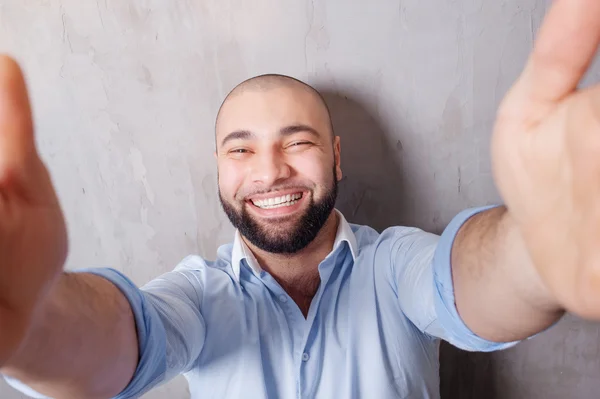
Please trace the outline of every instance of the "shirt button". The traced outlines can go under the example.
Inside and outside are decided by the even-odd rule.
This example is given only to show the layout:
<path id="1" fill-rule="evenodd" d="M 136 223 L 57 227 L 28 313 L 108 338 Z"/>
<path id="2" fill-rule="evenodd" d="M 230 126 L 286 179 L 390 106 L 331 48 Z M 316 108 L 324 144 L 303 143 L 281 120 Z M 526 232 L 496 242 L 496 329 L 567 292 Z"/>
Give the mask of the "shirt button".
<path id="1" fill-rule="evenodd" d="M 310 357 L 308 353 L 306 352 L 305 351 L 302 355 L 302 359 L 304 362 L 308 361 Z"/>
<path id="2" fill-rule="evenodd" d="M 287 296 L 283 294 L 279 296 L 279 301 L 283 303 L 286 303 L 288 300 Z"/>

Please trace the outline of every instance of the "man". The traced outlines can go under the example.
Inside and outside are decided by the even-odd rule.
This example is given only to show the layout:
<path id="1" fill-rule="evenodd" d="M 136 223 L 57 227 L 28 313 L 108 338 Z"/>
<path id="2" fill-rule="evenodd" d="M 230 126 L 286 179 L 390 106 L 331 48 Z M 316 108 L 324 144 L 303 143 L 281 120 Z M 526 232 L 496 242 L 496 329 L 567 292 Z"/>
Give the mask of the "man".
<path id="1" fill-rule="evenodd" d="M 337 181 L 342 177 L 339 137 L 334 136 L 326 105 L 313 89 L 291 78 L 267 75 L 240 84 L 224 101 L 216 122 L 216 153 L 222 206 L 237 229 L 234 243 L 220 248 L 216 262 L 191 255 L 175 269 L 138 290 L 126 277 L 109 268 L 62 273 L 66 252 L 65 224 L 47 173 L 35 150 L 27 94 L 18 67 L 5 57 L 0 65 L 0 312 L 0 366 L 13 385 L 59 398 L 133 398 L 180 373 L 185 373 L 193 398 L 292 398 L 300 397 L 341 398 L 438 397 L 437 337 L 468 350 L 488 351 L 504 348 L 543 330 L 558 320 L 566 309 L 591 319 L 600 319 L 600 156 L 600 86 L 576 92 L 576 86 L 591 61 L 600 40 L 600 2 L 593 0 L 556 0 L 546 20 L 529 63 L 499 109 L 492 150 L 495 178 L 507 207 L 469 210 L 457 215 L 440 237 L 413 228 L 393 227 L 380 234 L 367 227 L 350 225 L 334 208 Z"/>

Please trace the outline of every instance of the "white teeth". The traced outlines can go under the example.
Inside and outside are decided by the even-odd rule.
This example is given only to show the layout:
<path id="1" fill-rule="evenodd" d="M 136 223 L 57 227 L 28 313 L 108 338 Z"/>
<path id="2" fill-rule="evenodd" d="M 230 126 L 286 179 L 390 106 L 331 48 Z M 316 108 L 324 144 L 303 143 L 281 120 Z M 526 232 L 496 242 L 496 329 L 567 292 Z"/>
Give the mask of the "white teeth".
<path id="1" fill-rule="evenodd" d="M 294 194 L 290 194 L 278 197 L 274 197 L 266 199 L 260 200 L 252 200 L 253 204 L 263 209 L 269 209 L 286 206 L 290 206 L 295 204 L 302 196 L 301 192 Z"/>

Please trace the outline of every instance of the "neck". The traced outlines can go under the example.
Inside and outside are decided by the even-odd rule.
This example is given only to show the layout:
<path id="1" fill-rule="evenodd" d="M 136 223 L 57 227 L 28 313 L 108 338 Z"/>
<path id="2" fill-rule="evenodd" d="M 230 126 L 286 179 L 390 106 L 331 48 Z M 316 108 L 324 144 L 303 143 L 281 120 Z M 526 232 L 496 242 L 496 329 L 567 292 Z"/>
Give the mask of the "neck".
<path id="1" fill-rule="evenodd" d="M 339 223 L 337 212 L 332 211 L 326 222 L 312 242 L 299 252 L 292 254 L 277 254 L 266 252 L 253 245 L 244 238 L 246 244 L 254 254 L 262 269 L 271 274 L 282 287 L 298 305 L 306 317 L 310 304 L 320 284 L 320 279 L 318 267 L 325 257 L 332 251 Z"/>

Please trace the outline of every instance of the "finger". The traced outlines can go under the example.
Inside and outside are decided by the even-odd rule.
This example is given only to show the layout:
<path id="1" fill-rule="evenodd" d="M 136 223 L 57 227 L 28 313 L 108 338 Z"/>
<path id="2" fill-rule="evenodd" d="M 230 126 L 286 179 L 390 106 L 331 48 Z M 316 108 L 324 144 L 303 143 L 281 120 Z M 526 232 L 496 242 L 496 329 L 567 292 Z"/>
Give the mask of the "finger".
<path id="1" fill-rule="evenodd" d="M 600 41 L 600 0 L 555 0 L 551 9 L 547 15 L 541 28 L 532 54 L 520 80 L 521 95 L 526 96 L 523 101 L 545 104 L 558 102 L 575 90 L 593 59 Z"/>
<path id="2" fill-rule="evenodd" d="M 25 82 L 20 68 L 16 62 L 8 56 L 0 55 L 0 185 L 24 177 L 24 171 L 35 156 L 35 148 L 33 134 L 33 126 L 29 101 Z"/>

